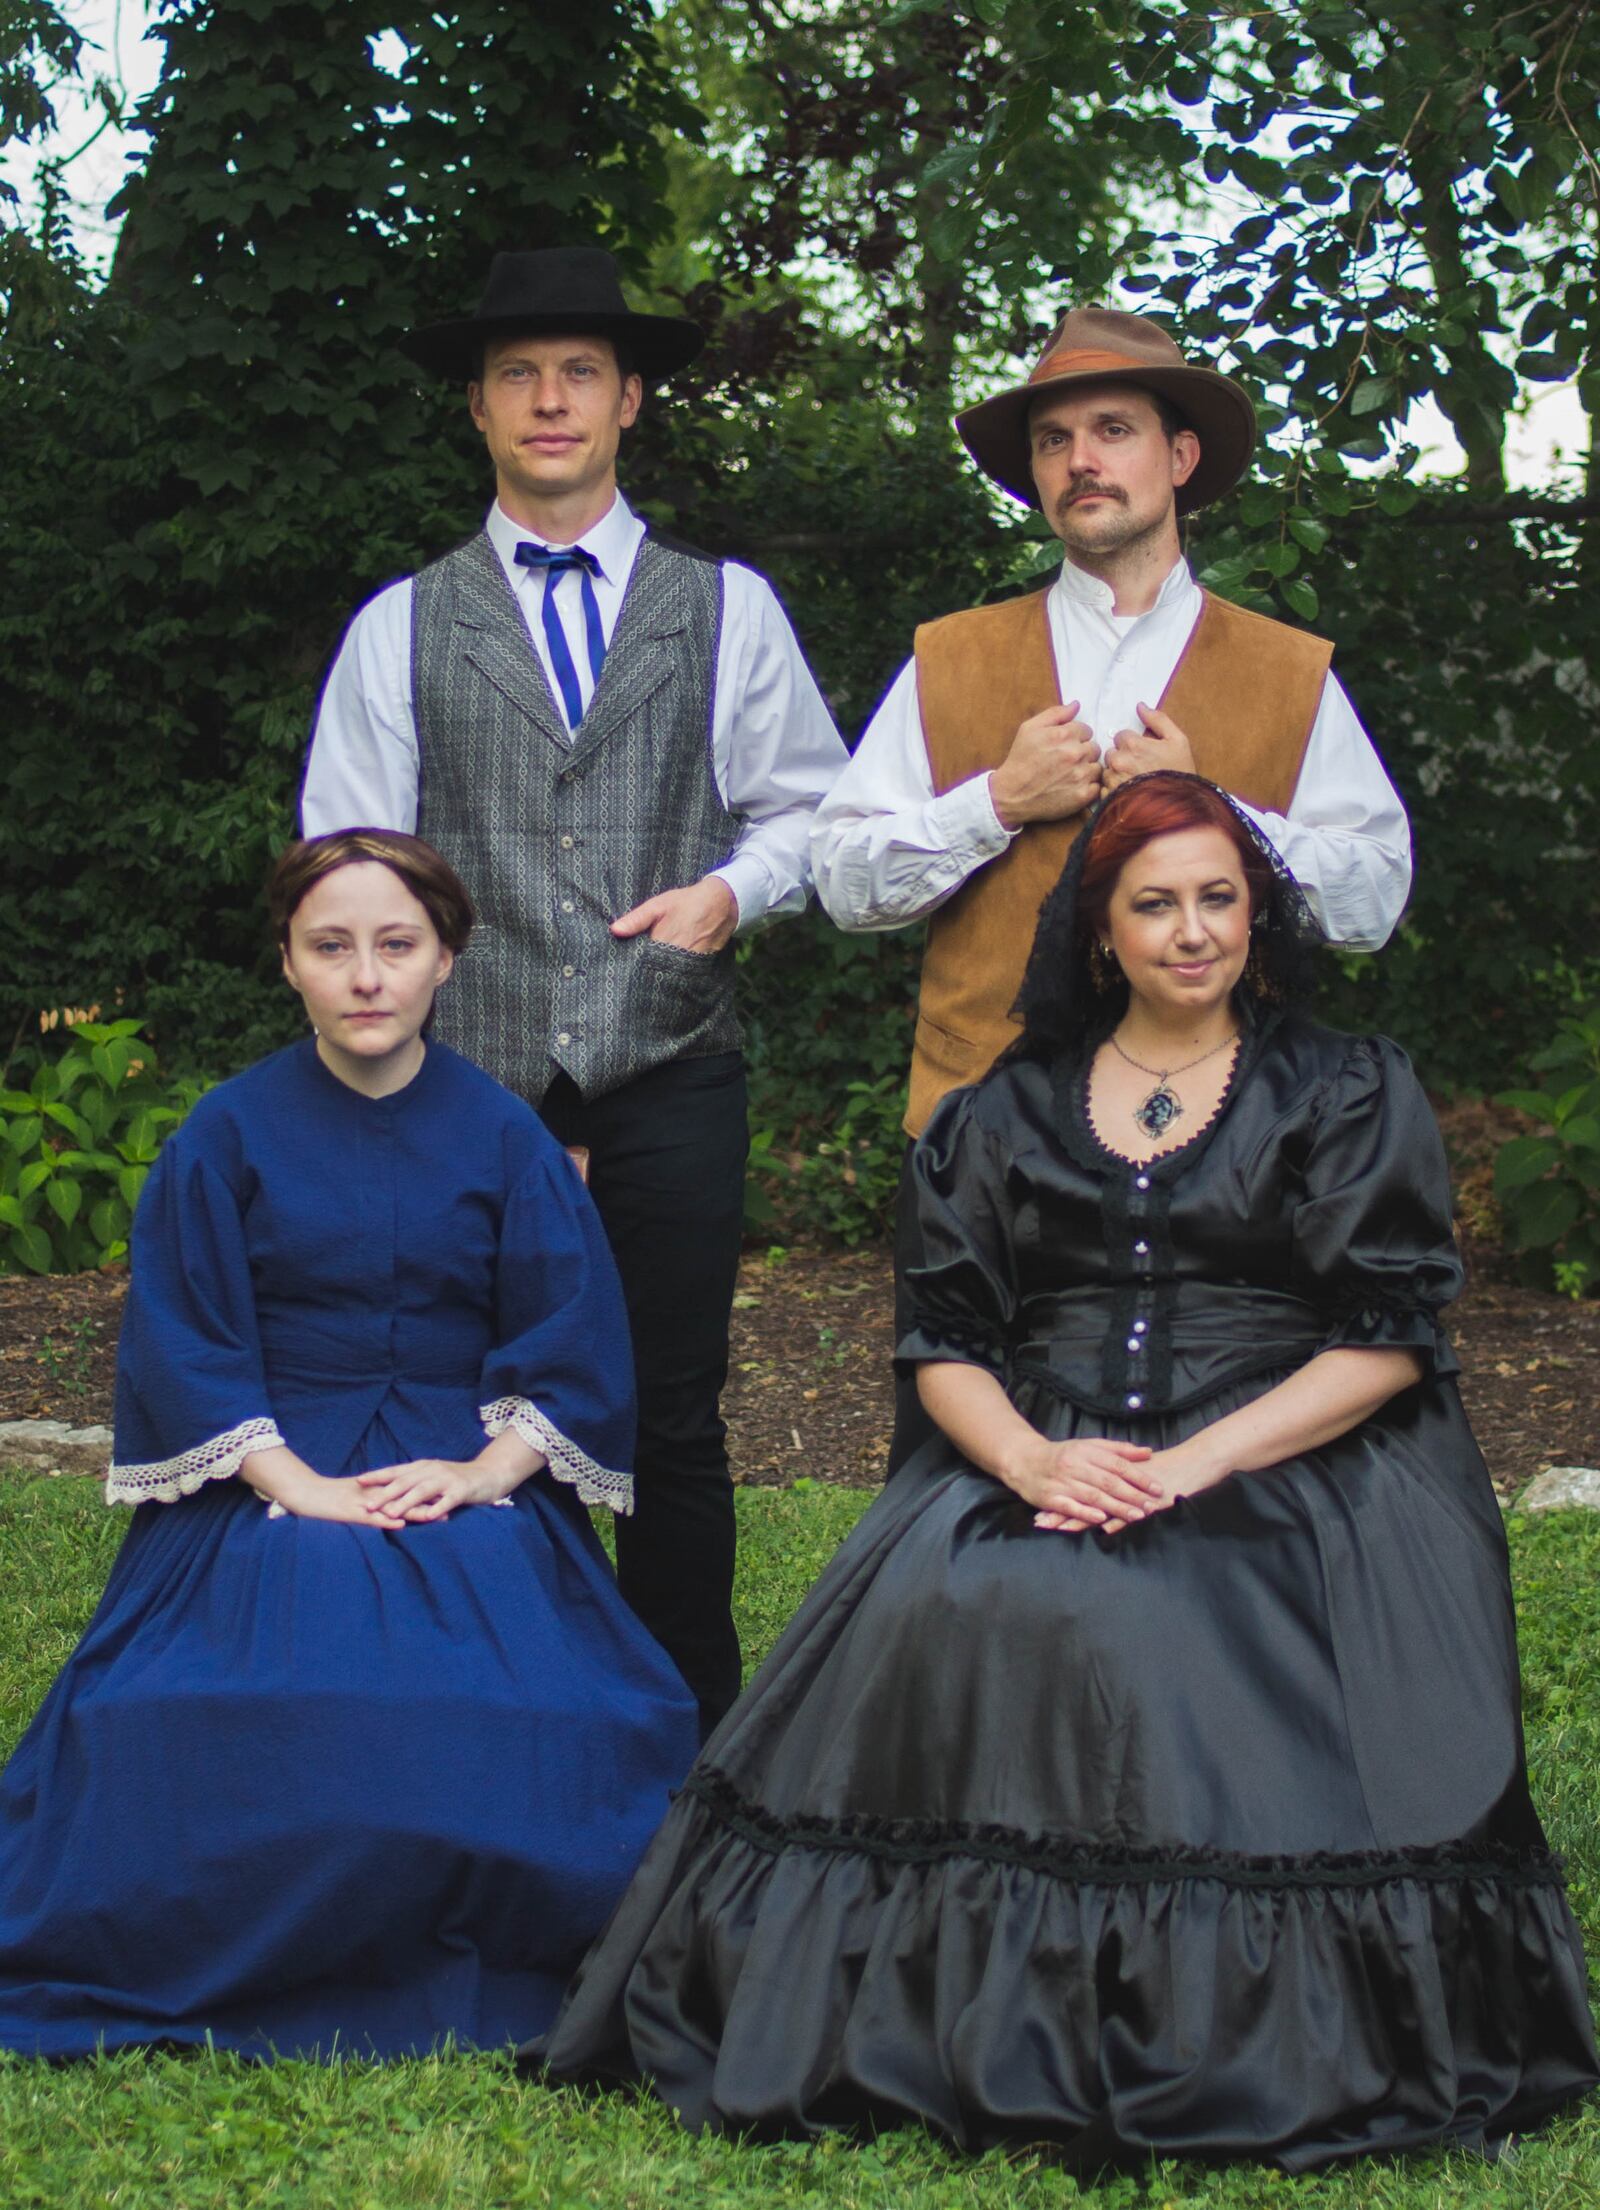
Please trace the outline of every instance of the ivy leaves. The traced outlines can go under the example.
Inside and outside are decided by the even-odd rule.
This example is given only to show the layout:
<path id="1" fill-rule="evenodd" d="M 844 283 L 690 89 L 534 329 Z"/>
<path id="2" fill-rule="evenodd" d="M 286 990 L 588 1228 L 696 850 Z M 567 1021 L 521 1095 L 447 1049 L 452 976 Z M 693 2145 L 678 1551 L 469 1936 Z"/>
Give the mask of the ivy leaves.
<path id="1" fill-rule="evenodd" d="M 287 837 L 317 679 L 351 610 L 377 586 L 467 534 L 482 512 L 487 478 L 459 393 L 421 391 L 393 340 L 408 325 L 461 310 L 498 245 L 601 235 L 639 265 L 645 242 L 666 228 L 666 146 L 699 124 L 665 69 L 650 11 L 631 0 L 587 0 L 583 9 L 512 9 L 483 0 L 396 16 L 354 0 L 165 0 L 155 27 L 166 48 L 161 80 L 135 117 L 147 150 L 114 208 L 123 225 L 108 287 L 97 292 L 64 251 L 33 249 L 21 283 L 18 233 L 0 237 L 10 340 L 0 375 L 0 438 L 8 454 L 6 511 L 0 521 L 0 927 L 6 942 L 0 1009 L 6 1039 L 30 1029 L 41 1007 L 110 1000 L 115 992 L 198 1059 L 223 1066 L 279 1040 L 290 1017 L 253 902 L 272 850 Z M 40 115 L 50 68 L 70 66 L 74 49 L 52 8 L 22 0 L 26 43 L 0 51 L 0 123 Z"/>

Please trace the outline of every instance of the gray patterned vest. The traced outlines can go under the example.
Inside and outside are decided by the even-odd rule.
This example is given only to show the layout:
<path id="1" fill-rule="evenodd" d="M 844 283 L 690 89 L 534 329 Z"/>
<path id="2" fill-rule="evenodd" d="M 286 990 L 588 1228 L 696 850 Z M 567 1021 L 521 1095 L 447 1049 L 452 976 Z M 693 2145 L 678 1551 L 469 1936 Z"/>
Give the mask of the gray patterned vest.
<path id="1" fill-rule="evenodd" d="M 578 729 L 569 736 L 494 548 L 482 534 L 418 573 L 413 598 L 412 677 L 421 766 L 418 830 L 461 874 L 478 906 L 479 926 L 437 1002 L 436 1034 L 536 1105 L 559 1066 L 588 1097 L 605 1093 L 662 1062 L 737 1048 L 732 944 L 712 957 L 609 932 L 612 919 L 659 891 L 694 882 L 731 856 L 740 822 L 717 794 L 710 735 L 723 590 L 716 562 L 665 546 L 647 533 L 641 542 L 597 688 Z"/>

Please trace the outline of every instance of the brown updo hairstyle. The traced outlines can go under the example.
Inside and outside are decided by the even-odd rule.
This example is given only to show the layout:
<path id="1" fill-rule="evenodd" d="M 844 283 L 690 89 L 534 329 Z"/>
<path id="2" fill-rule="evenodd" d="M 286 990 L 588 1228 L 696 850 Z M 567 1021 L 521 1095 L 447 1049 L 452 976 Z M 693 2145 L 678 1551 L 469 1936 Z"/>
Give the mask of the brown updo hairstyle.
<path id="1" fill-rule="evenodd" d="M 270 872 L 266 892 L 270 922 L 280 948 L 287 949 L 293 915 L 315 885 L 346 866 L 373 861 L 388 868 L 422 905 L 444 946 L 455 955 L 465 948 L 476 918 L 471 898 L 457 874 L 433 847 L 416 836 L 397 831 L 357 828 L 302 840 L 287 847 Z"/>

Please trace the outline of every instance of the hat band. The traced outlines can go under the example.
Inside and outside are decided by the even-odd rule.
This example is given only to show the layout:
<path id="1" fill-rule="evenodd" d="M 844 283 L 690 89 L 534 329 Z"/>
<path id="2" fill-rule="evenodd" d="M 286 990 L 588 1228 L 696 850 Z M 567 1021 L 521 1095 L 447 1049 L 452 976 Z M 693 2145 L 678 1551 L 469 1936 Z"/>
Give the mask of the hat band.
<path id="1" fill-rule="evenodd" d="M 1045 357 L 1030 375 L 1030 384 L 1064 374 L 1110 374 L 1184 365 L 1180 359 L 1172 362 L 1154 362 L 1105 350 L 1080 348 L 1060 350 Z"/>

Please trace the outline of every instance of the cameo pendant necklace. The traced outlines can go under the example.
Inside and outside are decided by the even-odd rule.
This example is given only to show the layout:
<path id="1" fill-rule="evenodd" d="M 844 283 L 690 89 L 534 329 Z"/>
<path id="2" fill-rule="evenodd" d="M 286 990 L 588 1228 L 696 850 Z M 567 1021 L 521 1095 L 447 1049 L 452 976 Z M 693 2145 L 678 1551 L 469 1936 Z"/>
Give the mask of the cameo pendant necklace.
<path id="1" fill-rule="evenodd" d="M 1172 1077 L 1185 1072 L 1211 1058 L 1237 1040 L 1238 1031 L 1234 1030 L 1220 1042 L 1195 1058 L 1176 1067 L 1165 1069 L 1151 1068 L 1136 1060 L 1124 1049 L 1114 1034 L 1109 1039 L 1118 1055 L 1138 1071 L 1155 1077 L 1155 1087 L 1133 1108 L 1132 1117 L 1136 1125 L 1153 1141 L 1158 1141 L 1184 1110 L 1181 1100 L 1171 1086 Z"/>

